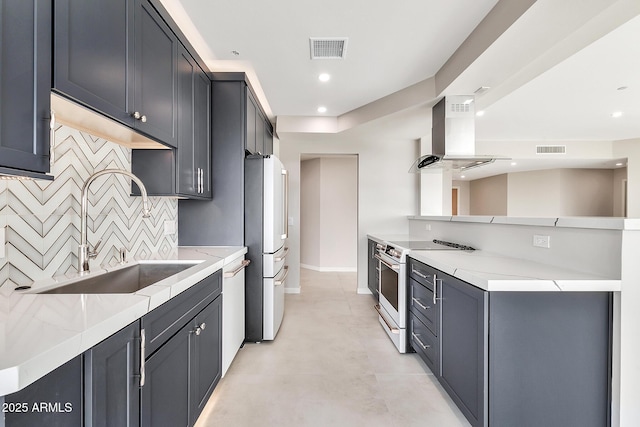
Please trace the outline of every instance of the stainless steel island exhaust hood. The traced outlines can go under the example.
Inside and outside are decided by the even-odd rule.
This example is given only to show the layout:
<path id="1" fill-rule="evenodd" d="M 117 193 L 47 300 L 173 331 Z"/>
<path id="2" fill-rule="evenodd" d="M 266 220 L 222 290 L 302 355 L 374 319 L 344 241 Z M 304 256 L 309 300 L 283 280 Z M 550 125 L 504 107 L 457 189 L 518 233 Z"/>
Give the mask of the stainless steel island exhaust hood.
<path id="1" fill-rule="evenodd" d="M 462 96 L 448 96 L 439 101 L 432 109 L 432 153 L 422 156 L 416 160 L 409 171 L 411 173 L 416 173 L 433 168 L 444 168 L 460 170 L 466 170 L 492 163 L 497 159 L 507 159 L 503 157 L 475 154 L 475 104 L 473 95 L 466 95 Z"/>

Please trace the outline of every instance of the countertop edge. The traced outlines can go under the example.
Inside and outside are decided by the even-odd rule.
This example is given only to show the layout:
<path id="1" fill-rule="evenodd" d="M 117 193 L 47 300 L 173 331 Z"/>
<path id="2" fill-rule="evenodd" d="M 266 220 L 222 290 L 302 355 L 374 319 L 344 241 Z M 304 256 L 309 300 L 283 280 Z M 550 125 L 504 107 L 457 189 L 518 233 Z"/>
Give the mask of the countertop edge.
<path id="1" fill-rule="evenodd" d="M 180 247 L 177 259 L 202 261 L 188 270 L 175 275 L 175 280 L 168 281 L 153 292 L 139 291 L 129 295 L 139 300 L 128 305 L 121 310 L 73 333 L 35 355 L 8 366 L 0 366 L 0 396 L 8 395 L 23 389 L 125 327 L 139 319 L 162 304 L 219 270 L 223 269 L 224 265 L 237 259 L 248 252 L 246 247 L 206 247 Z M 35 294 L 24 294 L 34 298 Z"/>

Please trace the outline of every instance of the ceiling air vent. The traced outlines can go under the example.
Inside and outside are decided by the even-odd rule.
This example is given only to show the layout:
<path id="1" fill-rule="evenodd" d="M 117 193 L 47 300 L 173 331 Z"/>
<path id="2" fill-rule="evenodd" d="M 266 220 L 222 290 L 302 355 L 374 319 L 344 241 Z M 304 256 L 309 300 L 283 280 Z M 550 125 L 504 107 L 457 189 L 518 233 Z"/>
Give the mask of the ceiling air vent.
<path id="1" fill-rule="evenodd" d="M 536 148 L 536 154 L 566 154 L 566 146 L 564 145 L 537 145 Z"/>
<path id="2" fill-rule="evenodd" d="M 346 53 L 348 38 L 344 37 L 338 38 L 315 38 L 310 38 L 310 55 L 312 60 L 317 59 L 345 59 Z"/>

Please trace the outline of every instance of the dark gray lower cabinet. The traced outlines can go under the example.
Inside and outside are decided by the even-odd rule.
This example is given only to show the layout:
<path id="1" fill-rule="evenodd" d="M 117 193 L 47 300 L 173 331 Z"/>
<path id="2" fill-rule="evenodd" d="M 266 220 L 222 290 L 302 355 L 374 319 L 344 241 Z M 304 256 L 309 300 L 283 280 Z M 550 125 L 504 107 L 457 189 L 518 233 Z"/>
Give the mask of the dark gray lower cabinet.
<path id="1" fill-rule="evenodd" d="M 83 426 L 82 387 L 82 356 L 78 356 L 34 383 L 15 393 L 0 398 L 2 405 L 2 413 L 0 413 L 0 426 L 7 427 L 32 427 L 36 426 L 59 427 Z"/>
<path id="2" fill-rule="evenodd" d="M 189 342 L 192 326 L 188 324 L 149 358 L 145 361 L 145 381 L 140 390 L 141 396 L 141 427 L 185 426 L 189 424 L 189 407 L 188 403 L 189 389 Z"/>
<path id="3" fill-rule="evenodd" d="M 222 297 L 219 296 L 145 361 L 145 382 L 141 389 L 141 427 L 168 426 L 190 426 L 194 424 L 221 376 L 221 307 Z"/>
<path id="4" fill-rule="evenodd" d="M 432 370 L 445 390 L 473 426 L 512 427 L 593 427 L 610 426 L 612 294 L 607 292 L 487 292 L 410 258 L 408 274 L 410 344 Z"/>
<path id="5" fill-rule="evenodd" d="M 440 272 L 436 279 L 436 297 L 441 299 L 441 327 L 440 331 L 441 373 L 439 379 L 442 385 L 472 425 L 477 426 L 487 425 L 486 421 L 487 369 L 487 343 L 486 336 L 488 319 L 485 315 L 487 311 L 487 292 Z"/>
<path id="6" fill-rule="evenodd" d="M 368 241 L 368 287 L 377 302 L 378 298 L 378 262 L 375 256 L 376 252 L 377 242 L 370 239 Z"/>
<path id="7" fill-rule="evenodd" d="M 139 373 L 140 361 L 139 322 L 138 320 L 84 353 L 84 370 L 85 426 L 98 427 L 115 426 L 130 427 L 139 426 Z"/>

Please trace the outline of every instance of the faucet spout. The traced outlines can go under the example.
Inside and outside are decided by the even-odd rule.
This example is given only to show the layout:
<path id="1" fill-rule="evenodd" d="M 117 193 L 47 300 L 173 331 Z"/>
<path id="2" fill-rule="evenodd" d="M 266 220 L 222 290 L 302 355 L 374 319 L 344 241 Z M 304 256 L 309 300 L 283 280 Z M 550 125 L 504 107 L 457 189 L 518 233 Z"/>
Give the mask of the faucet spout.
<path id="1" fill-rule="evenodd" d="M 96 252 L 98 245 L 95 246 L 93 251 L 89 251 L 89 245 L 87 239 L 88 195 L 88 190 L 92 182 L 98 177 L 109 174 L 119 174 L 127 176 L 137 184 L 140 190 L 142 199 L 142 218 L 149 218 L 151 215 L 151 211 L 147 193 L 145 186 L 139 178 L 130 172 L 122 169 L 106 169 L 92 174 L 85 182 L 82 189 L 81 200 L 81 214 L 80 212 L 81 222 L 80 231 L 81 233 L 78 251 L 78 273 L 89 272 L 89 259 L 97 256 Z"/>

